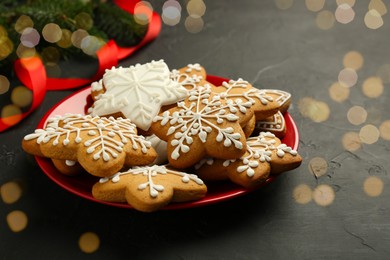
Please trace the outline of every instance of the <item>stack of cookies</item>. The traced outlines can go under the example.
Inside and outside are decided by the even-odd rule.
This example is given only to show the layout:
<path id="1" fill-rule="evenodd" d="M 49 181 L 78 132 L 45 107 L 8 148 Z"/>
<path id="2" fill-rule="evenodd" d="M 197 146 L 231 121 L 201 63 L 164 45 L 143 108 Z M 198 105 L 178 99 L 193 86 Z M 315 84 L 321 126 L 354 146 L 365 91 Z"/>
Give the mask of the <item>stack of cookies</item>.
<path id="1" fill-rule="evenodd" d="M 83 172 L 99 177 L 91 192 L 96 199 L 105 201 L 129 203 L 135 209 L 146 212 L 155 211 L 170 203 L 199 200 L 207 195 L 207 183 L 222 181 L 229 181 L 248 189 L 258 188 L 273 174 L 277 174 L 294 169 L 301 164 L 302 159 L 296 151 L 281 142 L 286 132 L 286 127 L 283 115 L 287 110 L 291 102 L 291 94 L 280 90 L 255 88 L 248 82 L 242 79 L 223 82 L 221 86 L 216 86 L 206 80 L 206 70 L 198 64 L 190 64 L 178 70 L 170 71 L 164 60 L 124 68 L 120 67 L 107 70 L 101 80 L 92 84 L 91 95 L 94 102 L 88 111 L 88 115 L 69 114 L 49 119 L 45 129 L 38 129 L 24 138 L 22 145 L 25 151 L 31 154 L 50 158 L 61 173 L 69 175 L 76 175 Z"/>

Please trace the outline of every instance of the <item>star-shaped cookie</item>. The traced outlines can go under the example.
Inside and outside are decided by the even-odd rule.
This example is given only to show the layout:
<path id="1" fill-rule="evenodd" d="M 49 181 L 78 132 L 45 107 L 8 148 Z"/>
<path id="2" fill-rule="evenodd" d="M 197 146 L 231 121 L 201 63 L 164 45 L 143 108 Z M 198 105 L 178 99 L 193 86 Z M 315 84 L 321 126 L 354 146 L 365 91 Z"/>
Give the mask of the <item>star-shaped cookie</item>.
<path id="1" fill-rule="evenodd" d="M 268 178 L 270 174 L 277 174 L 297 168 L 301 164 L 302 158 L 296 151 L 281 142 L 276 136 L 269 132 L 261 132 L 258 136 L 247 138 L 247 149 L 245 154 L 238 159 L 230 160 L 225 160 L 209 158 L 203 159 L 200 163 L 195 166 L 197 175 L 205 181 L 212 180 L 219 180 L 228 179 L 237 184 L 249 189 L 258 187 Z"/>
<path id="2" fill-rule="evenodd" d="M 120 67 L 111 69 L 106 71 L 101 81 L 92 84 L 92 96 L 95 97 L 95 101 L 89 111 L 93 115 L 103 116 L 120 115 L 131 120 L 139 128 L 145 131 L 148 130 L 153 119 L 159 112 L 162 106 L 169 105 L 181 100 L 188 96 L 188 91 L 177 82 L 171 80 L 169 68 L 163 60 L 159 60 L 144 64 L 139 64 L 126 68 Z"/>
<path id="3" fill-rule="evenodd" d="M 154 166 L 135 167 L 127 171 L 121 172 L 107 178 L 100 179 L 100 181 L 93 186 L 92 191 L 94 198 L 101 200 L 113 202 L 126 202 L 138 210 L 145 212 L 150 212 L 155 211 L 168 204 L 174 202 L 180 202 L 196 200 L 206 196 L 207 188 L 203 181 L 195 175 L 183 172 L 164 166 L 152 165 Z"/>

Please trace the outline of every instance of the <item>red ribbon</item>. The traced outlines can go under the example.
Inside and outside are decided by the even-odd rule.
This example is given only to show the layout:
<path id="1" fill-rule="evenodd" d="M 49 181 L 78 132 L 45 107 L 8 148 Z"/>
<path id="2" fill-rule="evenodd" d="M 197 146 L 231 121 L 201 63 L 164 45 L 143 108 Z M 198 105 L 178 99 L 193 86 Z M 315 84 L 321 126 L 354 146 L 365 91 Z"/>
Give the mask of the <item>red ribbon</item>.
<path id="1" fill-rule="evenodd" d="M 105 70 L 117 65 L 119 60 L 123 59 L 131 55 L 142 47 L 156 38 L 160 33 L 162 24 L 160 17 L 156 12 L 153 12 L 150 19 L 146 35 L 138 45 L 131 47 L 119 47 L 114 40 L 108 41 L 97 53 L 97 57 L 99 65 L 97 71 L 94 76 L 88 79 L 82 78 L 47 78 L 44 66 L 39 58 L 20 59 L 15 61 L 14 68 L 17 76 L 21 82 L 33 92 L 33 101 L 29 110 L 21 115 L 17 115 L 0 119 L 0 132 L 4 131 L 26 117 L 41 104 L 45 96 L 46 90 L 65 90 L 80 87 L 88 84 L 101 78 L 105 71 Z M 114 0 L 115 3 L 121 8 L 131 14 L 134 14 L 134 9 L 139 0 L 127 1 L 129 0 Z"/>

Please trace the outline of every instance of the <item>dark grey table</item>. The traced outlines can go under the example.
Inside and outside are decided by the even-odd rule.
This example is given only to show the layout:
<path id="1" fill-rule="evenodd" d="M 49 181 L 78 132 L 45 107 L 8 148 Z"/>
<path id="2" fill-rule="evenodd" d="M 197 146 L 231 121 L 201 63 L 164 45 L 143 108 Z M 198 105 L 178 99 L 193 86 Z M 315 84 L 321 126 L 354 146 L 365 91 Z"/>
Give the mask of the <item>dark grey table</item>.
<path id="1" fill-rule="evenodd" d="M 164 25 L 160 36 L 153 42 L 129 58 L 119 63 L 124 66 L 163 58 L 171 69 L 197 62 L 204 66 L 210 74 L 231 78 L 244 78 L 260 88 L 278 88 L 289 92 L 294 96 L 289 112 L 298 126 L 300 136 L 299 151 L 304 161 L 298 169 L 285 173 L 268 185 L 252 193 L 223 202 L 198 208 L 161 211 L 150 214 L 106 206 L 83 199 L 62 189 L 43 174 L 33 158 L 26 155 L 19 146 L 22 137 L 34 130 L 41 117 L 54 105 L 74 91 L 48 91 L 43 104 L 32 115 L 12 129 L 0 134 L 0 186 L 11 182 L 21 184 L 22 196 L 13 203 L 0 202 L 0 259 L 7 259 L 390 259 L 390 181 L 388 176 L 390 143 L 389 138 L 390 84 L 390 17 L 376 1 L 356 1 L 353 7 L 354 17 L 347 5 L 338 7 L 336 1 L 327 1 L 323 7 L 316 8 L 312 1 L 275 0 L 257 1 L 206 1 L 206 12 L 203 16 L 204 28 L 198 33 L 188 33 L 184 22 L 188 14 L 183 1 L 180 24 L 173 26 Z M 14 211 L 22 211 L 28 220 L 27 226 L 19 232 L 13 232 L 7 223 L 7 216 Z M 79 246 L 79 240 L 87 231 L 97 235 L 100 243 L 92 254 L 84 253 Z M 163 2 L 151 2 L 154 9 L 161 13 Z M 368 11 L 370 7 L 377 6 L 377 11 Z M 385 9 L 390 7 L 386 0 Z"/>

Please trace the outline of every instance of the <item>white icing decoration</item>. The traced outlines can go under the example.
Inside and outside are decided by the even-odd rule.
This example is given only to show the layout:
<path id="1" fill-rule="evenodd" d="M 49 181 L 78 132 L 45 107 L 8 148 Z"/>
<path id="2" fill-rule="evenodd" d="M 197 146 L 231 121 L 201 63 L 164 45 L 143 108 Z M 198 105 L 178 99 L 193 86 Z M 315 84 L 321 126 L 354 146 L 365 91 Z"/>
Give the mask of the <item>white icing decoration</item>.
<path id="1" fill-rule="evenodd" d="M 235 122 L 239 118 L 230 112 L 238 106 L 231 103 L 222 103 L 218 94 L 212 94 L 209 84 L 191 91 L 188 100 L 192 102 L 188 106 L 183 102 L 178 102 L 179 111 L 176 111 L 171 114 L 169 111 L 165 111 L 161 116 L 156 116 L 154 119 L 155 122 L 160 121 L 161 126 L 168 124 L 172 126 L 168 129 L 167 135 L 171 135 L 174 133 L 174 138 L 171 142 L 171 145 L 176 147 L 170 155 L 172 159 L 177 160 L 180 156 L 181 153 L 186 153 L 190 151 L 190 146 L 193 141 L 193 136 L 197 135 L 203 144 L 207 141 L 208 135 L 213 129 L 217 130 L 218 134 L 215 141 L 220 142 L 224 141 L 224 144 L 227 148 L 233 144 L 238 149 L 243 149 L 243 144 L 239 141 L 241 137 L 240 133 L 236 133 L 232 127 L 221 128 L 217 125 L 223 122 L 228 121 Z M 215 124 L 209 120 L 217 120 L 217 124 Z"/>
<path id="2" fill-rule="evenodd" d="M 76 163 L 76 161 L 69 160 L 65 160 L 65 164 L 70 167 L 74 166 Z"/>
<path id="3" fill-rule="evenodd" d="M 153 119 L 158 113 L 162 105 L 172 104 L 183 99 L 188 96 L 188 91 L 178 83 L 170 79 L 170 72 L 163 60 L 147 63 L 143 65 L 138 64 L 127 68 L 114 68 L 106 71 L 103 77 L 103 84 L 106 90 L 95 102 L 90 114 L 94 115 L 108 115 L 120 112 L 127 118 L 131 119 L 138 127 L 144 130 L 148 130 Z"/>
<path id="4" fill-rule="evenodd" d="M 194 63 L 196 64 L 189 64 L 187 65 L 187 69 L 184 71 L 188 73 L 192 72 L 192 70 L 201 71 L 201 67 L 199 63 Z"/>
<path id="5" fill-rule="evenodd" d="M 72 139 L 77 143 L 82 142 L 81 132 L 85 132 L 92 137 L 83 143 L 88 148 L 87 153 L 92 155 L 95 160 L 102 158 L 104 161 L 108 161 L 112 158 L 116 158 L 119 153 L 123 152 L 123 147 L 126 143 L 131 142 L 133 149 L 137 149 L 141 147 L 141 152 L 146 153 L 147 149 L 151 147 L 151 143 L 142 136 L 138 136 L 135 131 L 136 127 L 130 120 L 121 118 L 115 119 L 113 117 L 105 118 L 93 117 L 89 115 L 76 115 L 68 114 L 61 118 L 56 117 L 54 121 L 52 120 L 48 122 L 63 120 L 63 126 L 59 127 L 57 122 L 57 128 L 47 128 L 46 130 L 38 129 L 32 134 L 25 136 L 24 140 L 31 140 L 36 139 L 37 144 L 52 142 L 52 145 L 58 145 L 59 139 L 60 137 L 65 136 L 63 143 L 66 147 Z M 114 140 L 117 136 L 120 140 Z M 76 124 L 82 126 L 73 126 Z"/>
<path id="6" fill-rule="evenodd" d="M 172 70 L 170 74 L 170 78 L 174 81 L 177 82 L 184 87 L 189 90 L 192 90 L 198 87 L 200 83 L 203 79 L 203 77 L 199 75 L 193 74 L 194 75 L 189 75 L 185 73 L 180 73 L 180 71 L 176 70 Z"/>
<path id="7" fill-rule="evenodd" d="M 158 175 L 175 175 L 181 177 L 182 183 L 188 183 L 191 181 L 193 181 L 199 185 L 204 185 L 203 181 L 195 175 L 169 169 L 168 169 L 163 165 L 155 165 L 151 166 L 134 167 L 124 172 L 120 172 L 110 177 L 102 178 L 98 181 L 101 183 L 107 183 L 110 179 L 114 183 L 120 182 L 120 176 L 128 174 L 137 175 L 141 174 L 147 178 L 146 182 L 140 184 L 138 187 L 139 190 L 143 190 L 149 187 L 149 192 L 150 196 L 154 198 L 158 196 L 159 192 L 164 191 L 164 186 L 155 183 L 152 177 L 156 177 Z"/>
<path id="8" fill-rule="evenodd" d="M 247 177 L 252 177 L 255 173 L 254 169 L 260 165 L 259 162 L 271 162 L 271 156 L 274 151 L 280 158 L 284 157 L 285 153 L 289 153 L 295 157 L 298 153 L 290 147 L 285 144 L 281 144 L 275 147 L 276 141 L 275 135 L 269 132 L 262 132 L 256 137 L 251 137 L 247 139 L 247 154 L 238 159 L 224 161 L 223 166 L 227 167 L 233 162 L 237 160 L 241 161 L 243 165 L 238 166 L 236 170 L 240 173 L 246 172 Z"/>
<path id="9" fill-rule="evenodd" d="M 279 111 L 272 116 L 272 120 L 257 121 L 256 124 L 256 128 L 259 129 L 261 130 L 259 131 L 269 131 L 280 132 L 284 131 L 285 127 L 286 127 L 284 118 L 281 112 Z"/>
<path id="10" fill-rule="evenodd" d="M 91 90 L 94 91 L 99 91 L 103 90 L 103 85 L 102 80 L 98 80 L 100 81 L 94 82 L 91 84 Z"/>
<path id="11" fill-rule="evenodd" d="M 258 99 L 263 105 L 267 105 L 268 103 L 273 101 L 273 98 L 263 91 L 260 90 L 256 88 L 252 87 L 249 86 L 249 82 L 240 78 L 237 80 L 231 80 L 227 83 L 228 82 L 223 82 L 221 87 L 227 88 L 226 89 L 226 91 L 221 93 L 221 97 L 232 99 L 236 97 L 243 98 L 252 103 L 252 105 L 256 103 L 255 99 Z M 230 91 L 235 88 L 238 88 L 249 89 L 248 91 L 241 93 L 230 93 Z"/>
<path id="12" fill-rule="evenodd" d="M 273 89 L 261 89 L 260 92 L 264 95 L 269 95 L 271 94 L 277 96 L 275 100 L 279 105 L 280 106 L 284 105 L 291 97 L 291 94 L 287 92 L 281 90 Z"/>

